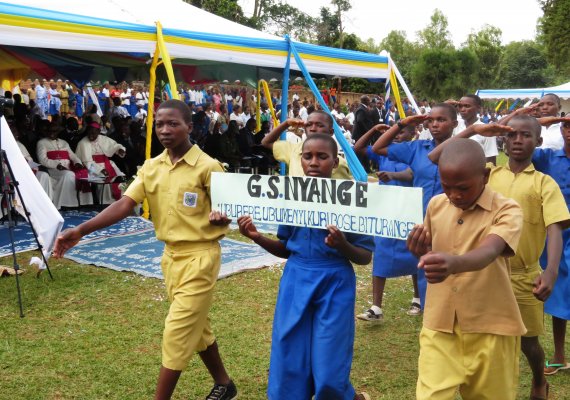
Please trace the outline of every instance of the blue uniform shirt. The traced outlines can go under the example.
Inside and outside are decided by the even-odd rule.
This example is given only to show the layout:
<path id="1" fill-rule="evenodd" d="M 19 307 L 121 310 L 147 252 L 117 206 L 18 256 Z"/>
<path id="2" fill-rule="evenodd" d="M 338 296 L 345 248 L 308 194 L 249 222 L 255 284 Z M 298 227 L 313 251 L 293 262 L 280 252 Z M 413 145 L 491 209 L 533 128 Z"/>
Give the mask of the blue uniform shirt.
<path id="1" fill-rule="evenodd" d="M 325 244 L 325 239 L 329 233 L 326 229 L 300 227 L 285 225 L 280 225 L 278 228 L 277 236 L 286 246 L 287 250 L 291 252 L 291 257 L 307 259 L 314 261 L 320 260 L 329 262 L 334 265 L 348 262 L 347 258 L 336 249 Z M 374 249 L 373 239 L 369 236 L 356 234 L 347 232 L 343 232 L 348 241 L 355 246 L 360 247 L 372 252 Z"/>
<path id="2" fill-rule="evenodd" d="M 409 165 L 413 172 L 413 187 L 421 187 L 423 190 L 423 208 L 424 216 L 428 205 L 431 198 L 443 192 L 441 185 L 437 164 L 435 164 L 428 158 L 428 154 L 435 148 L 435 141 L 431 140 L 416 140 L 416 141 L 391 144 L 388 148 L 388 156 L 391 160 L 403 163 Z"/>
<path id="3" fill-rule="evenodd" d="M 532 160 L 536 170 L 537 170 L 552 177 L 558 183 L 567 204 L 570 205 L 570 159 L 566 155 L 564 148 L 557 150 L 546 148 L 537 148 L 534 152 Z"/>

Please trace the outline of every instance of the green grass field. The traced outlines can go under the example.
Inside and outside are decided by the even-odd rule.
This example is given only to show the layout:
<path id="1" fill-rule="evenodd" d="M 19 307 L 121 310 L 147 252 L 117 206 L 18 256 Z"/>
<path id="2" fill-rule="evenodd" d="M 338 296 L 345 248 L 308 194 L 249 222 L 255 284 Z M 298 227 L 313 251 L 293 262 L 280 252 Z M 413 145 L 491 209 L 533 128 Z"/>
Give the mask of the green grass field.
<path id="1" fill-rule="evenodd" d="M 163 322 L 168 308 L 163 281 L 76 263 L 66 260 L 52 260 L 51 267 L 56 279 L 52 282 L 44 272 L 38 280 L 30 270 L 22 276 L 21 282 L 26 317 L 20 320 L 18 313 L 15 281 L 13 277 L 0 279 L 0 367 L 0 400 L 118 399 L 148 399 L 152 397 L 160 361 L 160 345 Z M 273 309 L 282 267 L 273 267 L 236 275 L 219 281 L 211 316 L 222 354 L 228 370 L 238 386 L 241 399 L 265 399 Z M 352 380 L 357 389 L 369 392 L 374 399 L 414 399 L 418 346 L 417 336 L 421 327 L 421 318 L 405 315 L 412 296 L 410 279 L 399 278 L 388 281 L 385 298 L 385 323 L 371 327 L 359 321 L 357 325 Z M 209 392 L 211 381 L 199 358 L 195 357 L 179 383 L 174 399 L 202 399 Z M 357 312 L 367 309 L 371 301 L 370 266 L 357 267 Z M 550 379 L 552 399 L 570 399 L 570 372 L 562 372 Z M 519 399 L 527 398 L 530 379 L 528 367 L 521 361 L 522 378 Z M 550 326 L 549 331 L 543 342 L 548 354 L 552 354 Z M 31 252 L 18 255 L 21 265 L 27 265 Z M 9 265 L 11 260 L 3 258 L 0 263 Z"/>
<path id="2" fill-rule="evenodd" d="M 160 346 L 163 321 L 168 309 L 163 281 L 76 263 L 66 260 L 51 260 L 51 267 L 56 280 L 51 281 L 44 272 L 38 280 L 32 270 L 22 275 L 21 284 L 26 318 L 19 319 L 14 277 L 0 279 L 0 400 L 29 400 L 98 399 L 135 400 L 152 398 L 160 361 Z M 241 274 L 219 281 L 211 317 L 224 361 L 240 392 L 240 399 L 255 400 L 265 399 L 273 310 L 282 267 L 273 267 Z M 414 399 L 417 370 L 418 338 L 422 319 L 405 315 L 412 296 L 411 281 L 407 278 L 388 280 L 384 303 L 385 320 L 383 324 L 371 326 L 358 320 L 357 325 L 352 380 L 357 390 L 365 390 L 375 399 Z M 174 399 L 202 399 L 208 393 L 212 383 L 199 358 L 195 357 L 179 383 Z M 357 270 L 357 313 L 366 310 L 371 303 L 371 266 L 358 266 Z M 570 371 L 564 371 L 549 379 L 551 386 L 551 399 L 570 399 Z M 528 399 L 530 376 L 526 361 L 521 358 L 521 375 L 519 399 Z M 552 354 L 551 319 L 547 318 L 548 333 L 542 340 L 547 356 Z M 25 268 L 32 253 L 18 254 L 19 263 Z M 0 264 L 11 264 L 11 259 L 3 258 Z M 229 237 L 240 239 L 240 235 L 233 231 Z M 505 163 L 505 158 L 500 156 L 499 163 Z"/>

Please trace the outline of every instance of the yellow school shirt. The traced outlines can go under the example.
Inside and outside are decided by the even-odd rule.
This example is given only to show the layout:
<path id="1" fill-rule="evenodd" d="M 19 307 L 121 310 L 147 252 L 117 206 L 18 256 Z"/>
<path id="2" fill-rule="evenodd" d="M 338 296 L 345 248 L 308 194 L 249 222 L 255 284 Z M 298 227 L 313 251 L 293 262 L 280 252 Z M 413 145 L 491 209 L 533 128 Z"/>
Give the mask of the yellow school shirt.
<path id="1" fill-rule="evenodd" d="M 521 271 L 537 265 L 545 245 L 546 229 L 551 224 L 562 222 L 568 223 L 570 219 L 570 214 L 564 198 L 557 183 L 549 176 L 535 170 L 531 163 L 525 170 L 517 174 L 513 173 L 508 166 L 495 166 L 488 164 L 491 169 L 489 184 L 493 189 L 506 197 L 514 199 L 521 207 L 523 211 L 523 229 L 517 252 L 510 260 L 512 271 Z"/>
<path id="2" fill-rule="evenodd" d="M 483 192 L 471 208 L 463 210 L 452 205 L 445 194 L 437 195 L 430 200 L 426 213 L 424 224 L 432 238 L 432 251 L 457 255 L 461 255 L 477 248 L 483 239 L 492 234 L 499 236 L 506 242 L 507 247 L 503 255 L 498 257 L 482 270 L 449 275 L 443 282 L 433 284 L 428 283 L 423 323 L 424 327 L 434 331 L 453 333 L 456 320 L 462 333 L 482 333 L 512 336 L 520 336 L 526 332 L 510 281 L 510 272 L 506 258 L 515 254 L 519 240 L 522 223 L 522 210 L 512 199 L 508 199 L 486 186 Z"/>
<path id="3" fill-rule="evenodd" d="M 288 176 L 304 176 L 304 172 L 302 168 L 301 160 L 302 148 L 303 142 L 293 143 L 283 140 L 279 140 L 273 143 L 273 155 L 276 160 L 287 164 L 288 168 Z M 345 159 L 339 156 L 339 166 L 332 171 L 332 179 L 353 179 Z"/>
<path id="4" fill-rule="evenodd" d="M 140 204 L 146 196 L 148 201 L 152 219 L 156 230 L 157 239 L 163 241 L 168 245 L 183 245 L 188 242 L 202 242 L 215 241 L 221 239 L 227 231 L 227 226 L 222 227 L 209 224 L 209 214 L 211 210 L 210 185 L 211 172 L 223 172 L 223 167 L 215 160 L 211 158 L 195 145 L 173 166 L 166 150 L 157 157 L 147 160 L 139 171 L 135 179 L 124 194 Z"/>

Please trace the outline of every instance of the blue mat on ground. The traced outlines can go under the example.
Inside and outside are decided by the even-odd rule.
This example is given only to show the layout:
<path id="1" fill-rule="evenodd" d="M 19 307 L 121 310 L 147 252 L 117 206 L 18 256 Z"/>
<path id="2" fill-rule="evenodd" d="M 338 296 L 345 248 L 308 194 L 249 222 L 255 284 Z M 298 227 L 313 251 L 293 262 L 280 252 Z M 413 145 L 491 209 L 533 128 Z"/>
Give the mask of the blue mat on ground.
<path id="1" fill-rule="evenodd" d="M 106 229 L 101 230 L 87 236 L 75 247 L 66 253 L 65 257 L 80 263 L 97 265 L 119 271 L 130 271 L 141 275 L 163 279 L 159 261 L 165 245 L 155 238 L 154 229 L 151 222 L 139 217 L 130 217 Z M 244 270 L 261 268 L 284 261 L 269 254 L 258 246 L 230 239 L 223 239 L 221 243 L 222 251 L 222 262 L 219 277 L 225 277 Z M 14 230 L 16 248 L 18 252 L 37 249 L 33 234 L 28 224 L 21 222 Z M 62 213 L 64 220 L 64 228 L 76 226 L 94 216 L 96 212 L 67 211 Z M 0 226 L 0 256 L 5 256 L 11 254 L 10 240 L 7 226 Z"/>

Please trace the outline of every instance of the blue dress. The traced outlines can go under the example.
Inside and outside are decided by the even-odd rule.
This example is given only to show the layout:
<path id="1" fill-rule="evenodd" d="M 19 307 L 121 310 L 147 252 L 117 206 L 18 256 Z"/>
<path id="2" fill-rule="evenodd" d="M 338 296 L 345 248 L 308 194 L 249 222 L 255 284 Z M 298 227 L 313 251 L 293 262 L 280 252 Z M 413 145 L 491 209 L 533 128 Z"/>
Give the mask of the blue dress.
<path id="1" fill-rule="evenodd" d="M 428 154 L 436 147 L 435 140 L 417 140 L 416 141 L 393 144 L 388 147 L 388 156 L 391 160 L 403 163 L 409 165 L 413 172 L 413 187 L 421 187 L 423 192 L 423 212 L 424 218 L 430 199 L 437 195 L 443 193 L 439 174 L 438 165 L 433 163 L 428 157 Z M 417 270 L 418 282 L 418 289 L 420 294 L 421 306 L 424 307 L 427 288 L 427 283 L 423 269 Z"/>
<path id="2" fill-rule="evenodd" d="M 563 230 L 563 251 L 560 262 L 558 276 L 551 294 L 544 305 L 544 309 L 547 314 L 566 320 L 570 320 L 570 275 L 569 271 L 570 257 L 570 229 Z M 570 160 L 566 155 L 564 149 L 555 150 L 551 149 L 540 149 L 536 148 L 532 160 L 535 166 L 535 169 L 552 177 L 558 184 L 564 196 L 567 205 L 570 210 Z M 540 264 L 544 269 L 547 264 L 547 255 L 546 246 L 540 260 Z"/>
<path id="3" fill-rule="evenodd" d="M 373 276 L 387 278 L 411 275 L 417 274 L 417 260 L 409 251 L 406 246 L 406 241 L 396 239 L 374 236 L 375 245 L 373 261 Z M 372 146 L 367 146 L 367 155 L 370 160 L 378 164 L 379 171 L 396 172 L 404 171 L 408 169 L 408 165 L 390 160 L 388 157 L 378 155 L 372 151 Z M 379 185 L 386 185 L 408 187 L 412 187 L 412 182 L 393 181 L 385 182 L 379 181 Z"/>
<path id="4" fill-rule="evenodd" d="M 273 324 L 268 390 L 268 399 L 273 400 L 309 400 L 313 398 L 317 400 L 353 400 L 355 392 L 349 380 L 352 361 L 355 324 L 354 315 L 356 288 L 355 274 L 351 263 L 335 249 L 328 247 L 324 241 L 329 232 L 323 229 L 280 226 L 277 235 L 290 252 L 280 283 Z M 348 233 L 344 233 L 348 241 L 358 247 L 373 251 L 374 245 L 371 237 Z"/>

